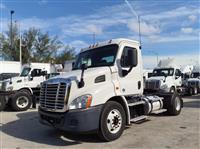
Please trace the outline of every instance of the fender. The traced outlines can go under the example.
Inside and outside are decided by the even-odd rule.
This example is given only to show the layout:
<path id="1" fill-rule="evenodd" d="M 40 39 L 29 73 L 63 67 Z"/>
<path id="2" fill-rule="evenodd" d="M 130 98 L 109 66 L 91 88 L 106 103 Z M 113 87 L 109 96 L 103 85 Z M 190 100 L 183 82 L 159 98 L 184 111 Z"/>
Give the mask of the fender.
<path id="1" fill-rule="evenodd" d="M 28 87 L 24 87 L 26 88 L 22 88 L 19 90 L 17 91 L 28 90 L 31 94 L 32 95 L 33 95 L 33 91 L 32 88 Z"/>
<path id="2" fill-rule="evenodd" d="M 127 117 L 126 122 L 127 125 L 130 125 L 130 113 L 127 101 L 125 97 L 123 96 L 117 96 L 113 97 L 107 101 L 111 101 L 110 100 L 119 102 L 123 107 L 125 111 L 126 117 Z"/>

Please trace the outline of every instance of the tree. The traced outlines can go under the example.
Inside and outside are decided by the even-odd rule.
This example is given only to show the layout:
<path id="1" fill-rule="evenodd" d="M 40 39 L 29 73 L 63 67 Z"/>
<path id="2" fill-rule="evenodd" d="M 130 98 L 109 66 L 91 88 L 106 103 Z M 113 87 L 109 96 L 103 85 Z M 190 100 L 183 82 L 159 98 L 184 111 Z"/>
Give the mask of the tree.
<path id="1" fill-rule="evenodd" d="M 63 45 L 61 41 L 60 42 L 56 36 L 52 38 L 50 37 L 48 33 L 43 33 L 39 31 L 36 37 L 35 45 L 35 49 L 34 49 L 32 61 L 37 62 L 42 62 L 51 63 L 56 55 L 57 55 L 57 50 L 61 48 Z"/>
<path id="2" fill-rule="evenodd" d="M 34 28 L 30 28 L 30 29 L 24 32 L 22 36 L 22 63 L 27 63 L 31 62 L 33 54 L 33 51 L 35 47 L 34 47 L 35 45 L 36 37 L 39 31 L 38 29 Z"/>
<path id="3" fill-rule="evenodd" d="M 12 27 L 12 35 L 13 43 L 13 47 L 11 47 L 11 38 L 10 40 L 11 34 L 11 28 L 9 25 L 9 29 L 6 33 L 6 34 L 3 44 L 3 52 L 8 58 L 8 60 L 18 61 L 19 59 L 19 35 L 17 24 L 14 24 Z"/>
<path id="4" fill-rule="evenodd" d="M 67 45 L 68 46 L 65 46 L 64 50 L 59 53 L 55 58 L 55 59 L 54 63 L 61 64 L 62 64 L 66 61 L 69 60 L 73 60 L 75 57 L 75 49 Z"/>
<path id="5" fill-rule="evenodd" d="M 35 28 L 29 28 L 28 30 L 24 31 L 23 31 L 21 39 L 22 45 L 22 63 L 38 62 L 53 63 L 63 63 L 67 60 L 70 60 L 74 58 L 75 54 L 75 49 L 65 45 L 59 40 L 57 36 L 51 36 L 47 33 L 49 32 L 44 33 L 40 30 Z M 0 41 L 2 49 L 2 50 L 0 54 L 4 56 L 0 59 L 4 59 L 9 60 L 19 61 L 20 47 L 20 39 L 18 30 L 19 30 L 17 25 L 15 24 L 14 23 L 12 31 L 13 47 L 11 47 L 10 35 L 11 35 L 10 26 L 9 29 L 4 36 L 4 34 L 0 34 Z"/>

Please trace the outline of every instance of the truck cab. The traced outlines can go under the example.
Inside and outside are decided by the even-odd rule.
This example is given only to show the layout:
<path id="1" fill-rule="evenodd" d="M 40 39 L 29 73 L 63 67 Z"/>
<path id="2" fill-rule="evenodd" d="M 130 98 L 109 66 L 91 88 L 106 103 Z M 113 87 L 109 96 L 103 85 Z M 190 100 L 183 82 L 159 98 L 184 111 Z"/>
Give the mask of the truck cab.
<path id="1" fill-rule="evenodd" d="M 23 65 L 22 70 L 19 76 L 7 79 L 3 81 L 1 86 L 0 93 L 1 97 L 2 95 L 1 102 L 2 102 L 1 106 L 1 110 L 3 110 L 6 104 L 9 102 L 13 110 L 19 111 L 23 111 L 29 109 L 31 105 L 33 100 L 33 95 L 34 97 L 34 98 L 39 96 L 40 90 L 40 84 L 47 79 L 47 74 L 50 74 L 50 64 L 38 63 L 30 63 L 32 64 L 27 64 Z"/>
<path id="2" fill-rule="evenodd" d="M 200 93 L 200 72 L 195 70 L 195 68 L 191 75 L 191 77 L 187 80 L 187 84 L 188 92 L 190 95 L 195 95 L 199 93 Z"/>
<path id="3" fill-rule="evenodd" d="M 173 67 L 162 67 L 160 68 L 156 68 L 154 69 L 151 77 L 146 80 L 145 85 L 145 90 L 148 92 L 175 92 L 180 86 L 181 88 L 182 83 L 181 72 L 179 68 Z"/>
<path id="4" fill-rule="evenodd" d="M 177 115 L 180 113 L 182 105 L 182 99 L 175 94 L 160 97 L 155 94 L 155 95 L 148 96 L 143 94 L 143 74 L 141 50 L 139 42 L 132 40 L 119 38 L 121 39 L 115 39 L 95 44 L 81 50 L 74 63 L 72 71 L 65 74 L 50 79 L 43 82 L 40 92 L 39 109 L 40 122 L 45 125 L 59 129 L 76 133 L 91 132 L 96 132 L 104 141 L 111 141 L 120 137 L 124 130 L 126 125 L 131 125 L 131 123 L 141 121 L 146 119 L 148 114 L 153 113 L 158 113 L 167 112 L 172 115 Z"/>

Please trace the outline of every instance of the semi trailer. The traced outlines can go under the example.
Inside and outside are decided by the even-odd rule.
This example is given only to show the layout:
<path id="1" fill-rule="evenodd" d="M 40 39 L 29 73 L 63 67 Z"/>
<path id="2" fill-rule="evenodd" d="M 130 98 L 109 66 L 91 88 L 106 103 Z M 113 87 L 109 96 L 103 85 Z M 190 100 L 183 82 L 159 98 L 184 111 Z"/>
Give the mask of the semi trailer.
<path id="1" fill-rule="evenodd" d="M 40 89 L 40 84 L 48 78 L 59 74 L 60 73 L 56 73 L 57 65 L 52 65 L 48 63 L 31 63 L 29 64 L 25 64 L 22 66 L 22 70 L 19 76 L 7 79 L 3 81 L 2 80 L 0 91 L 0 111 L 4 110 L 7 104 L 8 105 L 14 110 L 17 111 L 24 111 L 30 108 L 35 98 L 39 97 Z"/>
<path id="2" fill-rule="evenodd" d="M 73 70 L 64 75 L 55 77 L 47 80 L 42 83 L 40 92 L 39 109 L 39 120 L 42 124 L 62 130 L 75 133 L 95 132 L 105 141 L 111 141 L 119 138 L 122 134 L 125 128 L 133 123 L 141 122 L 146 120 L 150 114 L 154 114 L 165 113 L 169 115 L 179 115 L 181 111 L 183 104 L 182 98 L 175 92 L 173 93 L 163 93 L 143 94 L 143 68 L 141 50 L 139 42 L 132 40 L 119 38 L 95 44 L 87 48 L 81 50 L 74 63 Z"/>

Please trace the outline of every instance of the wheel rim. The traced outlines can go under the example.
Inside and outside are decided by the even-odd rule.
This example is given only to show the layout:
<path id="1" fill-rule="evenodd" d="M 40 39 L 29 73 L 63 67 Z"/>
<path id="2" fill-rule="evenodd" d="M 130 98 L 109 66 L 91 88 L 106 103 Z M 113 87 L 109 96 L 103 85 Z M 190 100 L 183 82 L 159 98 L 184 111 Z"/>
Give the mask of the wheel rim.
<path id="1" fill-rule="evenodd" d="M 181 108 L 181 102 L 179 98 L 180 97 L 176 97 L 175 102 L 175 106 L 177 111 L 179 111 Z"/>
<path id="2" fill-rule="evenodd" d="M 122 117 L 120 112 L 118 111 L 120 110 L 114 109 L 112 110 L 111 110 L 107 117 L 107 121 L 106 124 L 107 122 L 107 127 L 110 133 L 114 134 L 116 133 L 121 129 L 122 125 Z"/>
<path id="3" fill-rule="evenodd" d="M 25 96 L 20 96 L 22 97 L 18 97 L 16 101 L 16 105 L 20 108 L 25 108 L 29 103 L 29 99 Z"/>
<path id="4" fill-rule="evenodd" d="M 173 93 L 175 93 L 173 92 L 175 91 L 173 87 L 170 92 Z"/>
<path id="5" fill-rule="evenodd" d="M 194 88 L 194 94 L 197 94 L 197 88 Z"/>

